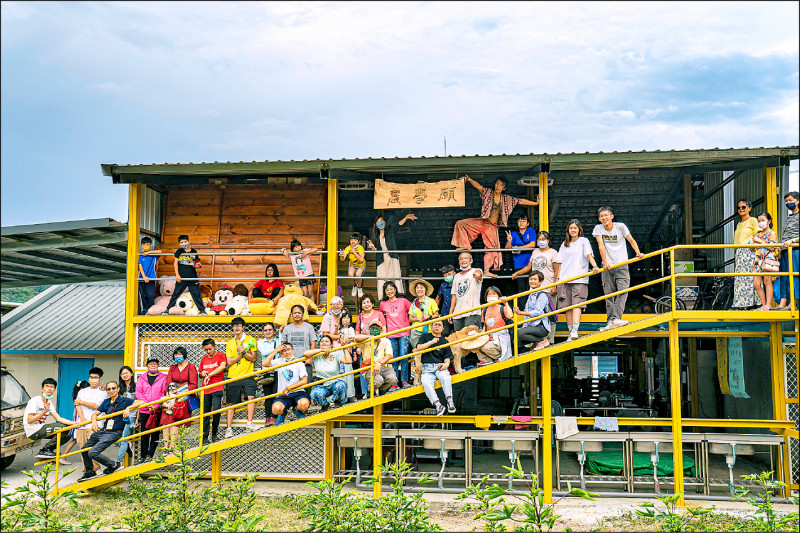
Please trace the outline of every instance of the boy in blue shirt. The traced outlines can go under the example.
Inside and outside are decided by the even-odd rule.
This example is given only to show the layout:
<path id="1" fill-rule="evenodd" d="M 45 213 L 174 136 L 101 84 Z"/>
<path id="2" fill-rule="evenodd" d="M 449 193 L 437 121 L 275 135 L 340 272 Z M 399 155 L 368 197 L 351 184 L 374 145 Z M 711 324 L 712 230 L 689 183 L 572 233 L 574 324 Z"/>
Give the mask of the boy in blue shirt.
<path id="1" fill-rule="evenodd" d="M 455 274 L 455 266 L 448 264 L 441 268 L 441 272 L 444 278 L 444 282 L 440 284 L 435 300 L 440 312 L 440 316 L 444 316 L 450 313 L 451 294 L 453 278 Z M 443 320 L 444 328 L 443 335 L 446 336 L 452 332 L 452 319 Z"/>
<path id="2" fill-rule="evenodd" d="M 156 264 L 158 260 L 158 256 L 149 254 L 161 254 L 162 250 L 151 250 L 152 244 L 152 239 L 146 235 L 141 240 L 142 251 L 139 257 L 138 263 L 139 275 L 139 286 L 138 290 L 139 296 L 139 314 L 145 314 L 150 307 L 154 305 L 155 298 L 156 272 Z"/>

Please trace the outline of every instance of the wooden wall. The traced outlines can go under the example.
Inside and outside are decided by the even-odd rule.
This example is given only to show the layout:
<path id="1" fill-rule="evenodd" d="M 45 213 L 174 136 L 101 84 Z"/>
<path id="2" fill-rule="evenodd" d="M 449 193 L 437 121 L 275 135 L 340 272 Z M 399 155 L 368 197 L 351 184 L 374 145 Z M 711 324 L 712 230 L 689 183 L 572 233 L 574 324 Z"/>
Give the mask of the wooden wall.
<path id="1" fill-rule="evenodd" d="M 174 186 L 167 190 L 164 224 L 159 247 L 164 251 L 174 252 L 178 247 L 178 235 L 188 234 L 192 246 L 199 251 L 227 252 L 232 251 L 278 251 L 282 248 L 289 248 L 290 242 L 296 238 L 306 247 L 324 248 L 326 225 L 326 189 L 324 185 L 206 185 L 200 186 Z M 281 255 L 255 256 L 201 256 L 200 277 L 224 278 L 232 286 L 238 283 L 237 277 L 263 278 L 267 263 L 276 263 L 282 277 L 292 276 L 291 264 Z M 158 264 L 157 275 L 174 275 L 171 257 L 163 257 Z M 321 255 L 315 255 L 313 261 L 315 275 L 320 275 Z M 224 281 L 220 280 L 211 283 L 213 291 Z M 250 289 L 257 281 L 241 281 Z"/>

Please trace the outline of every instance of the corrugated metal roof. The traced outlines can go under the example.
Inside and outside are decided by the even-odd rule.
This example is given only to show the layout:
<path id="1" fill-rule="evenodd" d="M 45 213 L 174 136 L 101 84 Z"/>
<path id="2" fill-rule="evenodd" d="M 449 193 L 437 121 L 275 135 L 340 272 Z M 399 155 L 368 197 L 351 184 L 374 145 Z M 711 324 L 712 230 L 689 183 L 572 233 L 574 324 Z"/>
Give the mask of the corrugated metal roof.
<path id="1" fill-rule="evenodd" d="M 0 347 L 1 351 L 122 351 L 124 346 L 125 281 L 109 281 L 52 286 L 24 304 L 2 317 Z"/>

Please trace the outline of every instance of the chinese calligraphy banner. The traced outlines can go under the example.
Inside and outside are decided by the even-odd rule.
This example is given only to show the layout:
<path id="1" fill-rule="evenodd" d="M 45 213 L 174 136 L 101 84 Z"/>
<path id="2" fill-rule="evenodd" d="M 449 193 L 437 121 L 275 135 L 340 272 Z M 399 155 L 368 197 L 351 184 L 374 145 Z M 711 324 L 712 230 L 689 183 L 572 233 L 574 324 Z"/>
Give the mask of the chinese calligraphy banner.
<path id="1" fill-rule="evenodd" d="M 374 209 L 421 208 L 456 207 L 463 207 L 465 203 L 465 189 L 463 180 L 459 179 L 434 182 L 419 182 L 412 184 L 391 183 L 380 179 L 375 179 Z"/>

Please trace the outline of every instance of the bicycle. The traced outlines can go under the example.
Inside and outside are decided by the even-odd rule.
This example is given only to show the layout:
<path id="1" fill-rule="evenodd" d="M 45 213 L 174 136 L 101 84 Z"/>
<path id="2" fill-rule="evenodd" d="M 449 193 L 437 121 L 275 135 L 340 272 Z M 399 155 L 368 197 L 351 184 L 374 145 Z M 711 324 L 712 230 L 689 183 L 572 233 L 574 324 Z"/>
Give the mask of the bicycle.
<path id="1" fill-rule="evenodd" d="M 733 301 L 733 277 L 721 277 L 711 279 L 707 278 L 702 281 L 699 288 L 699 292 L 695 308 L 697 310 L 727 310 L 731 308 Z"/>
<path id="2" fill-rule="evenodd" d="M 657 298 L 647 295 L 643 295 L 643 297 L 653 302 L 654 302 L 654 312 L 657 314 L 667 313 L 672 311 L 672 299 L 671 295 L 665 295 Z M 676 297 L 676 310 L 681 311 L 686 310 L 686 303 L 681 299 Z"/>

